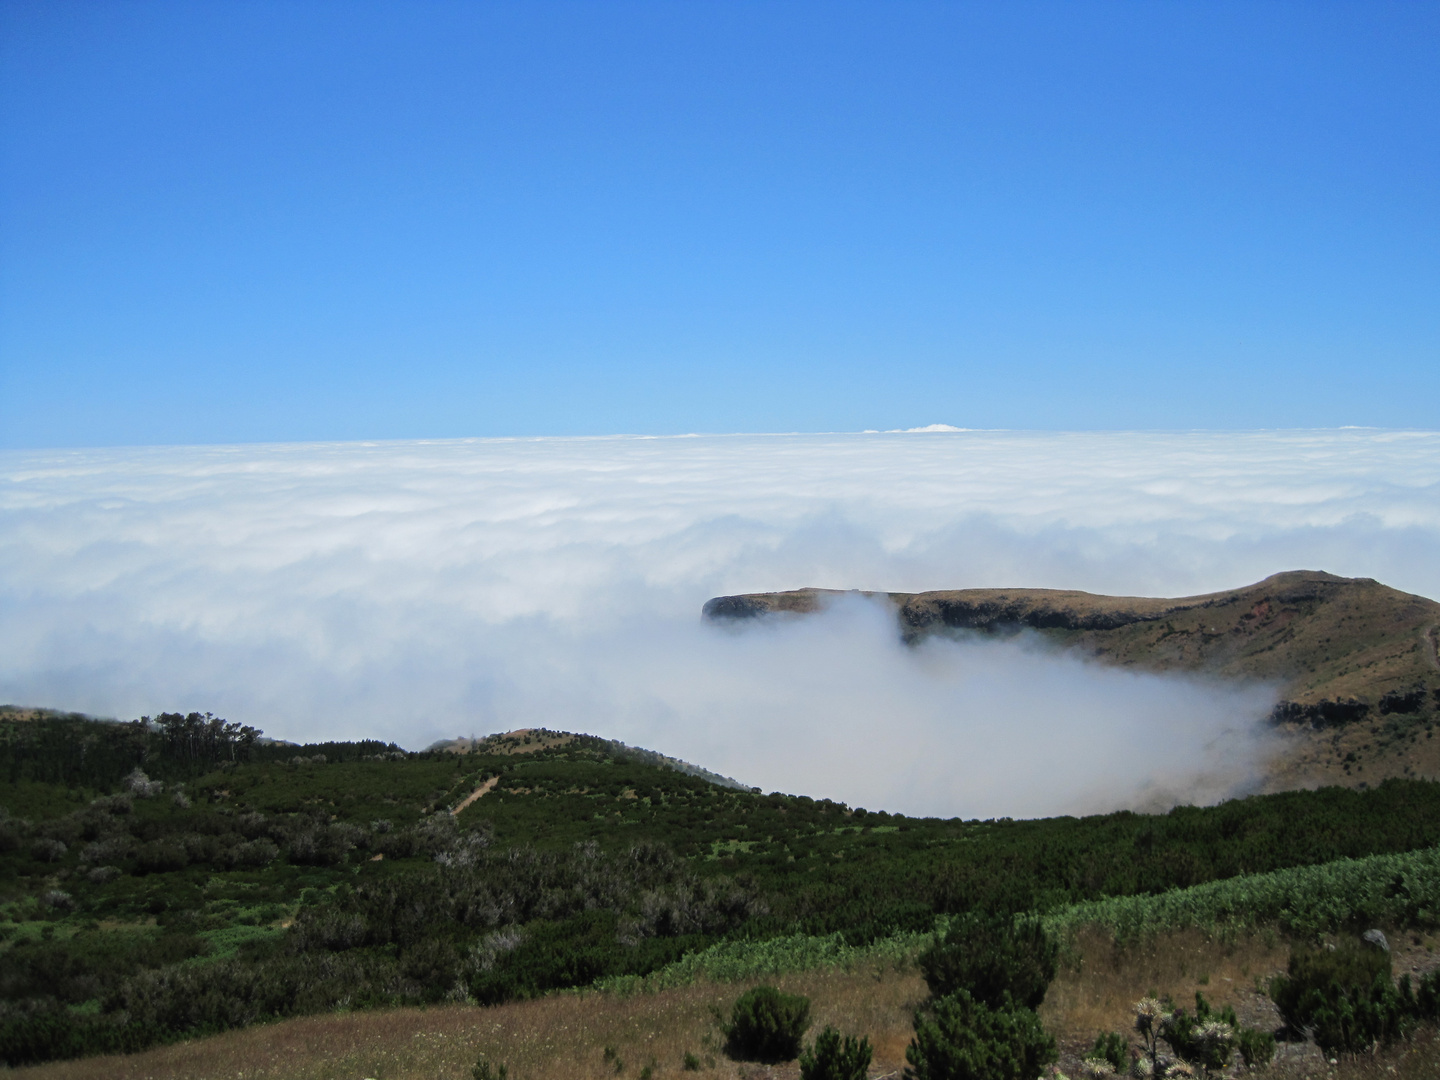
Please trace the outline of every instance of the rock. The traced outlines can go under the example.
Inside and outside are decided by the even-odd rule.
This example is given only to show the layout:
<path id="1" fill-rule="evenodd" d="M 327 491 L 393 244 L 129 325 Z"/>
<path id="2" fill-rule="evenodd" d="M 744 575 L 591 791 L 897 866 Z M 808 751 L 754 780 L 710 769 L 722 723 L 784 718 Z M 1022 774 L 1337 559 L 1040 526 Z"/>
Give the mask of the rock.
<path id="1" fill-rule="evenodd" d="M 1367 931 L 1362 935 L 1362 939 L 1365 943 L 1377 948 L 1387 953 L 1391 952 L 1387 939 L 1384 933 L 1378 929 L 1372 929 Z"/>

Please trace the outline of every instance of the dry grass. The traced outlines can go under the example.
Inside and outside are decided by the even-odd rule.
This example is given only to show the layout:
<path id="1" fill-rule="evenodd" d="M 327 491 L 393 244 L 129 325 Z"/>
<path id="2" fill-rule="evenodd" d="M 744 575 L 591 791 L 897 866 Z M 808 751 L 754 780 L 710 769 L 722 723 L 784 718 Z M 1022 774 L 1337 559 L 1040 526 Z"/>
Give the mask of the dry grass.
<path id="1" fill-rule="evenodd" d="M 1329 1076 L 1339 1080 L 1431 1080 L 1440 1075 L 1440 1034 L 1432 1027 L 1418 1033 L 1407 1043 L 1375 1056 L 1364 1055 L 1339 1061 L 1337 1068 L 1331 1068 L 1317 1054 L 1290 1070 L 1280 1080 L 1291 1078 Z"/>
<path id="2" fill-rule="evenodd" d="M 1045 1026 L 1066 1042 L 1083 1039 L 1088 1046 L 1101 1031 L 1128 1031 L 1133 1021 L 1133 1002 L 1152 991 L 1172 997 L 1179 1005 L 1192 1006 L 1197 989 L 1217 1008 L 1232 1004 L 1243 1021 L 1253 1026 L 1262 1022 L 1272 1029 L 1280 1022 L 1267 998 L 1257 992 L 1257 981 L 1284 970 L 1289 955 L 1288 944 L 1263 935 L 1243 935 L 1224 943 L 1197 929 L 1159 935 L 1151 940 L 1119 949 L 1109 935 L 1096 931 L 1083 932 L 1075 944 L 1077 956 L 1063 966 L 1040 1010 Z"/>
<path id="3" fill-rule="evenodd" d="M 164 1080 L 199 1077 L 235 1080 L 409 1080 L 469 1080 L 471 1067 L 481 1053 L 508 1064 L 512 1080 L 614 1080 L 617 1074 L 605 1061 L 604 1048 L 613 1045 L 625 1067 L 620 1075 L 634 1077 L 648 1064 L 656 1077 L 795 1077 L 799 1071 L 793 1064 L 770 1069 L 729 1062 L 718 1050 L 719 1035 L 713 1010 L 728 1010 L 742 986 L 702 984 L 649 995 L 569 994 L 490 1008 L 456 1007 L 333 1014 L 302 1018 L 125 1056 L 94 1058 L 14 1070 L 5 1076 L 55 1080 Z M 901 1068 L 914 1006 L 926 993 L 923 981 L 914 972 L 875 969 L 803 973 L 775 979 L 780 988 L 810 996 L 815 1030 L 828 1023 L 844 1031 L 868 1034 L 876 1045 L 876 1075 Z M 698 1074 L 682 1070 L 685 1053 L 695 1053 L 706 1066 Z"/>

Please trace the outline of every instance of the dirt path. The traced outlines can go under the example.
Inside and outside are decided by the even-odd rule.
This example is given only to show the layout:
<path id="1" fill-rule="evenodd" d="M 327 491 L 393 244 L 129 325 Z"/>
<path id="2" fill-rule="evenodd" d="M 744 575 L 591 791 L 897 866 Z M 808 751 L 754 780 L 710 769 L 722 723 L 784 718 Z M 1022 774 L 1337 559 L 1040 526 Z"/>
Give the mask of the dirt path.
<path id="1" fill-rule="evenodd" d="M 492 790 L 498 783 L 499 777 L 495 776 L 486 781 L 471 793 L 451 811 L 451 816 L 457 816 L 480 798 Z"/>

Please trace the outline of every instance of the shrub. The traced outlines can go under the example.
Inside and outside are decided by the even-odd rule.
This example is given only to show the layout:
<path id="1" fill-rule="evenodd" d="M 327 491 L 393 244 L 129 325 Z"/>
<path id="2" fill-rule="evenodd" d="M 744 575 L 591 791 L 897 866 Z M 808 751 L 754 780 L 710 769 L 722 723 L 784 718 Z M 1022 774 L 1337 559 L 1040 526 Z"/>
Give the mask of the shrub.
<path id="1" fill-rule="evenodd" d="M 1161 1035 L 1181 1059 L 1204 1070 L 1208 1073 L 1221 1071 L 1228 1065 L 1233 1054 L 1240 1025 L 1232 1007 L 1227 1006 L 1219 1012 L 1214 1011 L 1202 993 L 1197 991 L 1195 1012 L 1192 1016 L 1181 1009 L 1172 1010 L 1161 1029 Z"/>
<path id="2" fill-rule="evenodd" d="M 1334 949 L 1299 947 L 1292 951 L 1286 974 L 1272 978 L 1268 991 L 1290 1030 L 1297 1032 L 1312 1031 L 1316 1043 L 1328 1053 L 1364 1051 L 1377 1043 L 1387 1045 L 1408 1032 L 1416 1009 L 1408 978 L 1401 994 L 1390 979 L 1390 954 L 1347 941 Z"/>
<path id="3" fill-rule="evenodd" d="M 928 1009 L 916 1014 L 914 1037 L 906 1051 L 906 1080 L 1036 1080 L 1045 1066 L 1057 1060 L 1056 1041 L 1044 1031 L 1035 1012 L 1005 999 L 1000 1008 L 991 1008 L 962 990 L 934 1001 Z"/>
<path id="4" fill-rule="evenodd" d="M 866 1080 L 873 1053 L 870 1042 L 867 1037 L 841 1036 L 833 1027 L 827 1026 L 817 1038 L 813 1046 L 800 1055 L 801 1080 Z"/>
<path id="5" fill-rule="evenodd" d="M 493 1066 L 489 1060 L 482 1056 L 472 1068 L 472 1080 L 506 1080 L 508 1073 L 507 1067 L 503 1062 Z"/>
<path id="6" fill-rule="evenodd" d="M 1123 1034 L 1113 1032 L 1098 1035 L 1088 1057 L 1106 1061 L 1119 1073 L 1123 1073 L 1129 1065 L 1129 1041 Z"/>
<path id="7" fill-rule="evenodd" d="M 962 990 L 990 1007 L 999 1008 L 1006 997 L 1026 1008 L 1035 1009 L 1041 1004 L 1056 971 L 1057 945 L 1036 918 L 1013 919 L 1007 916 L 981 916 L 971 914 L 952 921 L 945 935 L 920 956 L 919 965 L 933 996 L 940 998 Z"/>
<path id="8" fill-rule="evenodd" d="M 1050 931 L 1063 935 L 1087 924 L 1109 928 L 1118 941 L 1132 941 L 1151 933 L 1194 926 L 1209 929 L 1265 926 L 1272 923 L 1288 934 L 1310 934 L 1331 931 L 1357 923 L 1426 927 L 1440 924 L 1440 846 L 1398 853 L 1386 853 L 1244 875 L 1154 894 L 1118 895 L 1107 899 L 1076 903 L 1049 913 L 1044 919 Z"/>
<path id="9" fill-rule="evenodd" d="M 1432 972 L 1419 978 L 1415 994 L 1415 1012 L 1420 1018 L 1428 1020 L 1440 1020 L 1440 972 Z"/>
<path id="10" fill-rule="evenodd" d="M 1274 1057 L 1276 1046 L 1275 1036 L 1271 1033 L 1249 1028 L 1241 1028 L 1237 1038 L 1237 1046 L 1243 1061 L 1249 1069 L 1267 1068 Z"/>
<path id="11" fill-rule="evenodd" d="M 734 1004 L 729 1024 L 724 1026 L 728 1051 L 734 1058 L 772 1063 L 793 1060 L 799 1054 L 801 1039 L 808 1024 L 810 1003 L 808 998 L 797 995 L 788 995 L 771 986 L 758 986 L 744 993 Z"/>
<path id="12" fill-rule="evenodd" d="M 1263 1067 L 1273 1059 L 1275 1041 L 1273 1035 L 1241 1027 L 1233 1007 L 1227 1005 L 1218 1011 L 1213 1009 L 1201 991 L 1195 994 L 1196 1007 L 1193 1015 L 1175 1006 L 1168 996 L 1163 1001 L 1150 996 L 1135 1004 L 1135 1029 L 1143 1039 L 1142 1066 L 1151 1074 L 1158 1074 L 1162 1061 L 1158 1053 L 1159 1040 L 1167 1042 L 1185 1068 L 1197 1068 L 1203 1076 L 1224 1074 L 1229 1065 L 1236 1049 L 1240 1049 L 1248 1066 Z M 1097 1039 L 1097 1052 L 1103 1039 Z"/>

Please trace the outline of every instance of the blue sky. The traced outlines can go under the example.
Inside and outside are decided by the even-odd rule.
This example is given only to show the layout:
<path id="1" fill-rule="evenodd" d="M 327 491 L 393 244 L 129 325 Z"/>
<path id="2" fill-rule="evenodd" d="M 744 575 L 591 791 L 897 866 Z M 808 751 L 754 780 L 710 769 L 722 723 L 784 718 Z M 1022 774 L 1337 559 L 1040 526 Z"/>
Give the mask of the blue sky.
<path id="1" fill-rule="evenodd" d="M 1047 429 L 1435 426 L 1440 374 L 1440 7 L 1431 4 L 921 3 L 26 3 L 0 4 L 0 446 L 22 447 L 634 432 L 849 430 L 930 424 Z"/>

